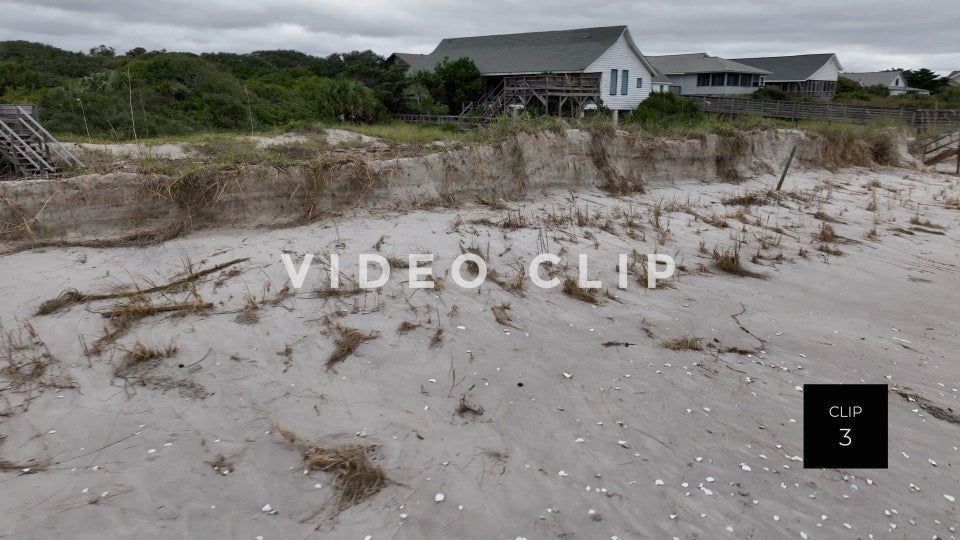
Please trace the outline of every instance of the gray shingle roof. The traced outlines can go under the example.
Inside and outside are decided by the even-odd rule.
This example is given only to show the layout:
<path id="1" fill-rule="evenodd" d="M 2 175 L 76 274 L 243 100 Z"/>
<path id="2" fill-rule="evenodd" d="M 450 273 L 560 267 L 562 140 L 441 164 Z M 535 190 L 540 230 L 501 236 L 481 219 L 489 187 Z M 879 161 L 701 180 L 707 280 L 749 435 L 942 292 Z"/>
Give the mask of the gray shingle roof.
<path id="1" fill-rule="evenodd" d="M 826 53 L 822 54 L 812 54 L 789 56 L 742 58 L 732 59 L 733 61 L 764 69 L 772 73 L 766 77 L 766 82 L 797 81 L 804 81 L 834 57 L 834 53 Z"/>
<path id="2" fill-rule="evenodd" d="M 445 58 L 453 60 L 463 57 L 472 59 L 482 74 L 540 73 L 545 71 L 558 72 L 575 72 L 584 70 L 617 41 L 628 28 L 622 25 L 618 26 L 539 32 L 442 39 L 437 48 L 411 69 L 411 74 L 421 71 L 430 71 Z"/>
<path id="3" fill-rule="evenodd" d="M 391 57 L 395 57 L 405 63 L 409 66 L 413 66 L 426 56 L 425 54 L 409 53 L 404 53 L 396 52 L 391 55 Z"/>
<path id="4" fill-rule="evenodd" d="M 849 79 L 859 82 L 864 86 L 882 85 L 886 87 L 893 86 L 906 87 L 906 82 L 901 71 L 883 71 L 881 72 L 849 72 L 841 73 L 840 76 Z M 899 84 L 896 84 L 899 78 Z"/>
<path id="5" fill-rule="evenodd" d="M 710 56 L 705 53 L 692 53 L 657 56 L 647 56 L 648 59 L 660 73 L 673 75 L 699 73 L 722 72 L 749 73 L 754 74 L 769 74 L 769 71 L 718 57 Z"/>

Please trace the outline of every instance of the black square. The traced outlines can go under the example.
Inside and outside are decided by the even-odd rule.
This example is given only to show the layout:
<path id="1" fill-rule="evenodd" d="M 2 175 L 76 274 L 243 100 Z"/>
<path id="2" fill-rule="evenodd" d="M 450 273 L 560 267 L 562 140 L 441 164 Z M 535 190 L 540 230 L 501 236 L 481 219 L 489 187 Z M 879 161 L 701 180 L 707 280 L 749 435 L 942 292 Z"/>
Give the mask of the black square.
<path id="1" fill-rule="evenodd" d="M 803 386 L 804 402 L 804 468 L 888 468 L 888 407 L 887 403 L 888 387 L 884 384 L 807 384 Z"/>

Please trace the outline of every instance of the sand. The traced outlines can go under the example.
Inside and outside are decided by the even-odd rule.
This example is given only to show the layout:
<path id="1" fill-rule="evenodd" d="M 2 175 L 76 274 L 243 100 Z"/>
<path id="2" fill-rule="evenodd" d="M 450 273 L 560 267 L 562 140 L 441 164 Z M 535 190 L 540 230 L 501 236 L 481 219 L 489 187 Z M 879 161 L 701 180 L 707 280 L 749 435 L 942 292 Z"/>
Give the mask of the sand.
<path id="1" fill-rule="evenodd" d="M 956 538 L 960 511 L 960 427 L 891 392 L 889 397 L 890 443 L 888 470 L 803 470 L 801 386 L 806 383 L 886 383 L 944 408 L 960 409 L 960 270 L 960 211 L 945 208 L 945 198 L 958 196 L 957 177 L 893 168 L 792 173 L 784 189 L 796 197 L 744 209 L 720 201 L 773 186 L 772 174 L 740 184 L 685 182 L 652 186 L 647 194 L 616 198 L 599 191 L 537 193 L 504 211 L 472 205 L 407 212 L 357 212 L 299 228 L 205 231 L 156 246 L 132 249 L 55 249 L 28 251 L 0 258 L 0 320 L 6 333 L 22 329 L 20 345 L 0 348 L 18 361 L 40 360 L 48 367 L 41 376 L 18 378 L 1 373 L 0 458 L 11 466 L 0 474 L 0 538 L 171 537 L 389 539 L 458 538 Z M 490 281 L 478 290 L 460 290 L 447 275 L 443 290 L 409 290 L 404 269 L 396 269 L 382 292 L 335 298 L 315 297 L 327 275 L 317 263 L 301 291 L 278 295 L 288 281 L 280 253 L 339 253 L 345 275 L 355 274 L 357 253 L 436 252 L 435 275 L 443 276 L 462 247 L 478 247 L 502 276 L 513 277 L 517 260 L 527 262 L 545 246 L 576 268 L 577 253 L 590 255 L 589 274 L 611 292 L 598 306 L 528 284 L 523 297 Z M 151 295 L 155 303 L 197 301 L 212 303 L 207 311 L 153 315 L 135 322 L 99 355 L 83 353 L 103 335 L 104 311 L 120 300 L 81 303 L 48 315 L 35 315 L 38 305 L 71 287 L 90 294 L 157 285 L 183 276 L 186 263 L 199 270 L 238 258 L 250 259 L 200 279 L 194 287 Z M 334 516 L 335 482 L 332 474 L 306 470 L 301 454 L 277 432 L 277 424 L 317 444 L 376 444 L 370 456 L 390 480 L 380 492 Z M 626 290 L 616 289 L 617 253 L 671 253 L 686 269 L 670 287 L 646 291 L 632 277 Z M 376 334 L 330 371 L 324 365 L 335 348 L 337 324 Z M 132 372 L 117 369 L 137 341 L 160 349 L 174 342 L 178 351 Z M 740 240 L 742 265 L 766 279 L 733 276 L 715 268 L 708 251 L 732 247 Z M 668 350 L 661 342 L 678 337 L 699 338 L 704 350 Z M 840 237 L 820 251 L 821 212 Z M 491 308 L 509 303 L 510 326 L 497 323 Z M 482 414 L 456 413 L 462 399 Z M 396 330 L 405 321 L 421 325 L 402 335 Z M 712 216 L 727 222 L 726 229 L 705 223 Z"/>

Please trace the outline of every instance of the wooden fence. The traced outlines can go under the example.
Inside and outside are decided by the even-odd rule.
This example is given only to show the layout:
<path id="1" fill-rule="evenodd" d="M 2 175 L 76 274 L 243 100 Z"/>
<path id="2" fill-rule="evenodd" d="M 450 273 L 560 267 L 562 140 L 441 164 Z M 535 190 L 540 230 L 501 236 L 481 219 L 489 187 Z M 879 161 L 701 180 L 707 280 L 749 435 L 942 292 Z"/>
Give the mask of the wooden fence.
<path id="1" fill-rule="evenodd" d="M 723 114 L 751 114 L 776 118 L 821 120 L 858 123 L 864 124 L 879 119 L 894 119 L 914 128 L 923 129 L 938 127 L 960 127 L 960 111 L 953 109 L 915 109 L 871 107 L 842 104 L 805 102 L 693 96 L 683 96 L 699 105 L 707 112 Z"/>
<path id="2" fill-rule="evenodd" d="M 438 125 L 453 125 L 459 127 L 466 128 L 477 127 L 491 123 L 495 119 L 491 117 L 464 115 L 463 116 L 451 115 L 429 115 L 407 114 L 397 114 L 394 118 L 405 122 Z"/>

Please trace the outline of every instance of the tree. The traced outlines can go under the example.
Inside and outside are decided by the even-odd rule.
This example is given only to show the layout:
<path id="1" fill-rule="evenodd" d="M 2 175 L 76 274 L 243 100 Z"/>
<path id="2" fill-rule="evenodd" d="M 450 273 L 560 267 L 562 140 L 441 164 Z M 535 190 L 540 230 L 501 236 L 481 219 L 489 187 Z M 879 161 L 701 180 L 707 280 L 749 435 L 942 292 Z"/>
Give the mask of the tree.
<path id="1" fill-rule="evenodd" d="M 912 87 L 924 89 L 934 92 L 938 90 L 942 87 L 948 84 L 947 78 L 937 75 L 937 73 L 927 68 L 921 68 L 916 70 L 902 70 L 908 85 Z"/>
<path id="2" fill-rule="evenodd" d="M 109 47 L 103 44 L 97 46 L 90 49 L 89 52 L 90 56 L 111 57 L 111 58 L 115 56 L 115 50 L 113 47 Z"/>
<path id="3" fill-rule="evenodd" d="M 418 76 L 418 81 L 430 90 L 435 100 L 446 105 L 452 114 L 460 113 L 464 103 L 478 99 L 482 95 L 485 85 L 484 79 L 474 62 L 470 58 L 463 57 L 452 61 L 445 57 L 437 66 L 432 73 L 422 71 Z"/>

